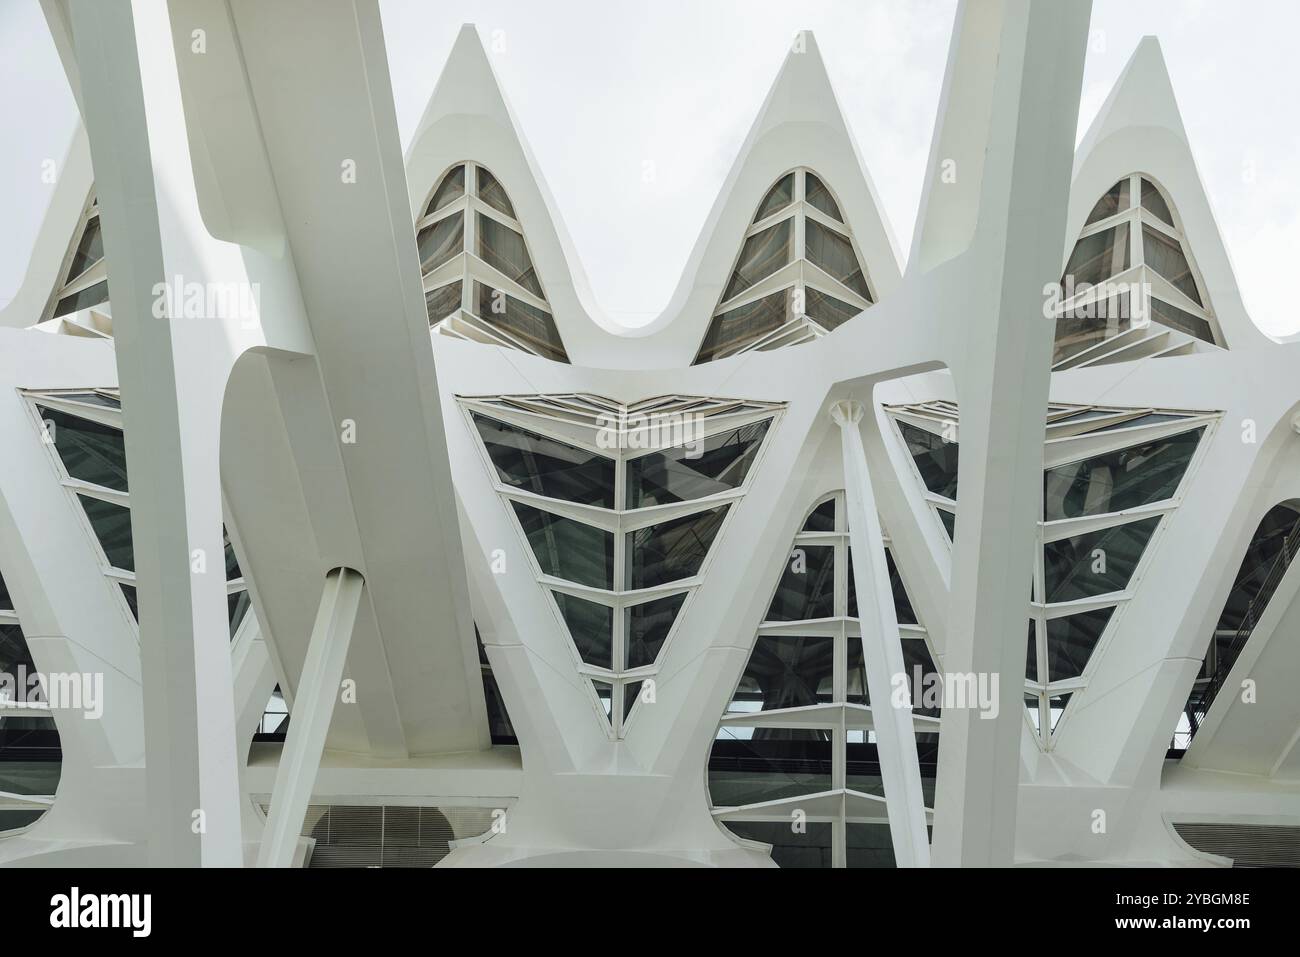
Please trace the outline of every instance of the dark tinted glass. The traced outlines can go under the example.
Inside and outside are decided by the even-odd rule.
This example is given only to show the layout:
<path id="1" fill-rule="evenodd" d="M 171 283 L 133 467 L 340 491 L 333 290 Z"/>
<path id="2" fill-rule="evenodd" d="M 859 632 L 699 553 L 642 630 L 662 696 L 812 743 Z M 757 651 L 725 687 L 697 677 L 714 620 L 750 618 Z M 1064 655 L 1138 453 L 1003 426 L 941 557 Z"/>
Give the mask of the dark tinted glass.
<path id="1" fill-rule="evenodd" d="M 753 737 L 745 740 L 722 736 L 715 741 L 710 757 L 708 778 L 711 801 L 714 807 L 738 806 L 830 790 L 832 747 L 827 732 L 759 728 L 753 730 Z"/>
<path id="2" fill-rule="evenodd" d="M 1048 680 L 1059 681 L 1080 676 L 1115 609 L 1106 608 L 1047 621 Z"/>
<path id="3" fill-rule="evenodd" d="M 827 868 L 831 867 L 832 825 L 828 822 L 805 822 L 801 830 L 795 830 L 791 822 L 750 822 L 730 821 L 724 826 L 738 837 L 771 845 L 771 859 L 781 868 Z"/>
<path id="4" fill-rule="evenodd" d="M 1043 550 L 1047 602 L 1064 602 L 1124 590 L 1161 518 L 1157 517 L 1129 523 L 1074 537 L 1046 543 Z"/>
<path id="5" fill-rule="evenodd" d="M 79 494 L 79 499 L 111 567 L 134 572 L 133 543 L 129 508 Z"/>
<path id="6" fill-rule="evenodd" d="M 66 470 L 71 477 L 122 492 L 128 492 L 127 463 L 122 430 L 43 407 L 37 408 Z"/>
<path id="7" fill-rule="evenodd" d="M 103 247 L 100 220 L 98 216 L 94 216 L 88 222 L 72 261 L 68 272 L 67 283 L 79 276 L 103 257 Z"/>
<path id="8" fill-rule="evenodd" d="M 691 500 L 737 488 L 743 483 L 758 453 L 770 422 L 765 420 L 710 437 L 690 447 L 678 447 L 631 459 L 627 465 L 627 508 L 633 508 Z"/>
<path id="9" fill-rule="evenodd" d="M 928 706 L 924 699 L 927 685 L 932 681 L 938 689 L 937 678 L 927 677 L 938 673 L 924 638 L 904 638 L 901 642 L 905 674 L 915 714 L 937 717 L 942 713 L 940 705 Z M 847 674 L 846 699 L 848 703 L 870 705 L 862 638 L 850 635 L 847 639 Z M 918 687 L 916 678 L 919 666 L 923 684 Z M 890 684 L 892 690 L 893 680 L 891 675 Z"/>
<path id="10" fill-rule="evenodd" d="M 651 664 L 656 660 L 686 597 L 686 593 L 680 593 L 630 607 L 626 611 L 625 645 L 627 659 L 626 668 L 632 669 Z"/>
<path id="11" fill-rule="evenodd" d="M 920 624 L 890 550 L 886 548 L 885 555 L 890 582 L 896 620 L 898 624 Z M 849 550 L 848 589 L 848 617 L 859 617 L 856 586 L 852 554 Z"/>
<path id="12" fill-rule="evenodd" d="M 717 508 L 644 528 L 626 534 L 628 589 L 647 588 L 696 575 L 725 517 L 728 505 Z"/>
<path id="13" fill-rule="evenodd" d="M 756 638 L 753 650 L 733 699 L 730 711 L 772 710 L 803 707 L 831 701 L 833 697 L 834 637 L 794 637 L 761 635 Z"/>
<path id="14" fill-rule="evenodd" d="M 24 665 L 29 672 L 36 671 L 24 634 L 18 625 L 0 624 L 0 673 L 16 676 L 18 665 Z"/>
<path id="15" fill-rule="evenodd" d="M 846 865 L 850 868 L 892 868 L 896 866 L 889 824 L 858 824 L 848 823 L 846 827 Z"/>
<path id="16" fill-rule="evenodd" d="M 251 605 L 248 591 L 239 591 L 227 596 L 229 629 L 229 633 L 232 640 L 246 616 Z"/>
<path id="17" fill-rule="evenodd" d="M 99 304 L 108 300 L 109 296 L 108 284 L 105 280 L 63 298 L 57 303 L 52 315 L 56 317 L 64 315 Z"/>
<path id="18" fill-rule="evenodd" d="M 1028 624 L 1027 654 L 1026 663 L 1026 679 L 1037 682 L 1041 679 L 1038 673 L 1036 631 L 1036 623 L 1032 618 Z"/>
<path id="19" fill-rule="evenodd" d="M 765 620 L 774 621 L 791 621 L 827 618 L 834 615 L 834 547 L 829 545 L 801 545 L 796 546 L 788 556 Z"/>
<path id="20" fill-rule="evenodd" d="M 1121 222 L 1116 226 L 1085 237 L 1078 241 L 1067 264 L 1061 283 L 1068 288 L 1070 283 L 1066 277 L 1072 277 L 1075 288 L 1084 284 L 1093 285 L 1112 277 L 1130 267 L 1129 239 L 1129 227 L 1127 222 Z"/>
<path id="21" fill-rule="evenodd" d="M 1173 436 L 1137 445 L 1082 461 L 1052 468 L 1044 472 L 1044 520 L 1048 521 L 1123 510 L 1168 499 L 1175 493 L 1203 432 L 1202 428 Z"/>
<path id="22" fill-rule="evenodd" d="M 950 540 L 955 542 L 956 513 L 943 509 L 938 509 L 938 514 Z"/>
<path id="23" fill-rule="evenodd" d="M 562 614 L 571 638 L 583 661 L 594 666 L 612 670 L 613 624 L 613 611 L 611 607 L 563 593 L 553 592 L 555 600 Z"/>
<path id="24" fill-rule="evenodd" d="M 606 508 L 614 508 L 615 464 L 613 460 L 515 426 L 474 413 L 472 417 L 500 479 L 504 484 L 555 499 Z"/>
<path id="25" fill-rule="evenodd" d="M 805 521 L 802 530 L 810 532 L 831 532 L 835 530 L 835 499 L 829 499 L 816 506 Z"/>
<path id="26" fill-rule="evenodd" d="M 511 502 L 512 506 L 543 573 L 593 587 L 613 589 L 613 534 L 598 528 L 538 510 L 518 502 Z"/>
<path id="27" fill-rule="evenodd" d="M 959 446 L 957 441 L 945 441 L 943 436 L 916 427 L 904 422 L 898 422 L 899 428 L 926 486 L 931 492 L 955 500 L 957 495 Z"/>
<path id="28" fill-rule="evenodd" d="M 642 687 L 643 681 L 632 681 L 625 683 L 623 691 L 623 719 L 626 720 L 636 703 Z"/>

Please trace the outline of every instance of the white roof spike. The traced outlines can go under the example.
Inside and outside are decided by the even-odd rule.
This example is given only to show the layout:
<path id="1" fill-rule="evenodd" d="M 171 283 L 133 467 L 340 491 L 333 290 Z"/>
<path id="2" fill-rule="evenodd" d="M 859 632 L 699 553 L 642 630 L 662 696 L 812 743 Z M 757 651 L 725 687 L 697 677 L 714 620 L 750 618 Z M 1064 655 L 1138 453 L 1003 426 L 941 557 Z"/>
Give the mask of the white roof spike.
<path id="1" fill-rule="evenodd" d="M 1089 128 L 1079 148 L 1080 153 L 1087 152 L 1094 143 L 1121 129 L 1133 127 L 1156 127 L 1165 129 L 1186 143 L 1187 138 L 1172 84 L 1159 42 L 1156 37 L 1148 35 L 1141 39 Z"/>
<path id="2" fill-rule="evenodd" d="M 1229 256 L 1194 159 L 1159 42 L 1149 35 L 1140 41 L 1076 151 L 1063 260 L 1068 257 L 1090 211 L 1104 192 L 1125 176 L 1139 172 L 1156 183 L 1168 196 L 1183 237 L 1183 250 L 1199 273 L 1215 320 L 1228 348 L 1259 347 L 1269 342 L 1246 314 Z"/>

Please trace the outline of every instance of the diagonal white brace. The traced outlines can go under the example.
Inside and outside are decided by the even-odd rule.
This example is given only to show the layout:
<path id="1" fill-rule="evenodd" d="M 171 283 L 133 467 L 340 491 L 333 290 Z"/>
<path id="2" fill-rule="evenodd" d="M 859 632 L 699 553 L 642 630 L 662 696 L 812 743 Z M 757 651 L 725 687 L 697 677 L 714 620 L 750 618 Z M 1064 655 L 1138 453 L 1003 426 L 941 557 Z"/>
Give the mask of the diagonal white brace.
<path id="1" fill-rule="evenodd" d="M 364 577 L 352 568 L 340 567 L 328 571 L 301 676 L 294 699 L 289 730 L 275 778 L 269 814 L 257 860 L 258 867 L 289 867 L 302 829 L 340 686 L 364 585 Z"/>
<path id="2" fill-rule="evenodd" d="M 840 401 L 831 406 L 831 417 L 841 428 L 846 507 L 867 683 L 895 859 L 898 867 L 928 867 L 930 859 L 925 810 L 910 700 L 900 707 L 893 704 L 893 682 L 905 679 L 905 666 L 884 551 L 883 539 L 859 425 L 865 409 L 859 401 Z"/>

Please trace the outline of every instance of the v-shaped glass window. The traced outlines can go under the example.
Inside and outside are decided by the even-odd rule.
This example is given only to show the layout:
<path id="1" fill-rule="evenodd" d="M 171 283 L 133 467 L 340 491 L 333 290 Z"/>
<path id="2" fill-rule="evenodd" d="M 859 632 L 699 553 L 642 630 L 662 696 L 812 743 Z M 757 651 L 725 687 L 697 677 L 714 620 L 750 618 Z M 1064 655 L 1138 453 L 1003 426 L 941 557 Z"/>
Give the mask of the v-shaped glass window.
<path id="1" fill-rule="evenodd" d="M 841 208 L 824 181 L 810 170 L 798 169 L 784 175 L 767 191 L 741 244 L 741 248 L 695 360 L 697 364 L 755 349 L 769 349 L 806 342 L 824 335 L 869 307 L 876 300 L 867 273 Z"/>
<path id="2" fill-rule="evenodd" d="M 1164 355 L 1181 355 L 1199 348 L 1193 340 L 1224 347 L 1202 280 L 1192 261 L 1179 217 L 1167 195 L 1150 177 L 1134 173 L 1117 182 L 1096 202 L 1070 255 L 1061 280 L 1052 368 L 1067 368 Z"/>
<path id="3" fill-rule="evenodd" d="M 434 188 L 415 226 L 429 325 L 447 336 L 515 349 L 565 363 L 568 358 L 516 212 L 501 182 L 489 170 L 475 163 L 460 163 L 445 173 Z"/>

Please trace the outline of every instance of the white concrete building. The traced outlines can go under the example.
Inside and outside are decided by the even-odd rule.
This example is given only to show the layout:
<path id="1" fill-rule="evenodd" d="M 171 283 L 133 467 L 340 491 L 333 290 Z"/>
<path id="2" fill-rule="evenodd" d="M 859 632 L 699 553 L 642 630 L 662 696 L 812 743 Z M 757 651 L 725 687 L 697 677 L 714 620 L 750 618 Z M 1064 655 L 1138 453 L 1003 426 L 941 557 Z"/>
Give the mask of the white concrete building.
<path id="1" fill-rule="evenodd" d="M 20 291 L 0 319 L 0 864 L 12 866 L 980 865 L 1300 863 L 1300 563 L 1300 343 L 1266 338 L 1246 315 L 1155 38 L 1143 40 L 1084 140 L 1074 149 L 1089 4 L 965 3 L 959 8 L 912 250 L 899 250 L 810 34 L 796 36 L 662 316 L 632 331 L 603 317 L 474 27 L 463 28 L 405 156 L 401 153 L 379 14 L 374 1 L 42 0 L 84 123 L 65 161 Z"/>

